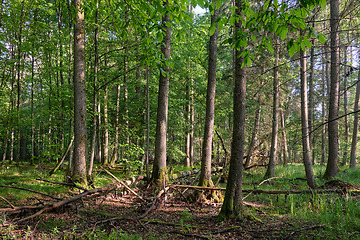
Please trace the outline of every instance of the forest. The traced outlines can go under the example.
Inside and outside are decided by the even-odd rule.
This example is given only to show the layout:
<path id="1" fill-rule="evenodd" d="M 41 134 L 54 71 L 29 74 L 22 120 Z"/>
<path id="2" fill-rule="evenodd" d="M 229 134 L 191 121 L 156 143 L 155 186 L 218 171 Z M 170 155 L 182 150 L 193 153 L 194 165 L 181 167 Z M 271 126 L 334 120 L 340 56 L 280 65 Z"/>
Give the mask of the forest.
<path id="1" fill-rule="evenodd" d="M 0 0 L 0 223 L 1 239 L 358 239 L 360 231 L 360 169 L 358 163 L 358 146 L 360 86 L 359 44 L 360 22 L 360 2 L 355 0 L 166 0 Z"/>

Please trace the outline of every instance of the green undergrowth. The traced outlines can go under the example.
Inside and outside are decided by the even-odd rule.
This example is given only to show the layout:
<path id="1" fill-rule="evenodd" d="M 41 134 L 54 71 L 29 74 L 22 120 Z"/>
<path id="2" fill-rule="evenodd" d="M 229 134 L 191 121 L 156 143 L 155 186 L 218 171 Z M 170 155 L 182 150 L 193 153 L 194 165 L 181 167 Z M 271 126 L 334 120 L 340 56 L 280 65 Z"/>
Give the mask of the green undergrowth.
<path id="1" fill-rule="evenodd" d="M 359 196 L 332 193 L 325 194 L 315 193 L 312 194 L 286 194 L 271 195 L 267 194 L 249 195 L 246 201 L 258 202 L 270 206 L 265 210 L 266 214 L 278 216 L 287 216 L 304 221 L 325 226 L 318 229 L 320 235 L 313 239 L 325 239 L 344 238 L 349 239 L 360 232 L 360 201 Z M 275 173 L 276 178 L 265 182 L 259 186 L 264 179 L 265 169 L 258 169 L 248 173 L 244 173 L 244 189 L 283 190 L 308 190 L 303 164 L 290 164 L 286 167 L 280 166 L 277 167 Z M 341 167 L 336 179 L 356 186 L 360 186 L 360 169 L 350 170 L 346 167 Z M 314 168 L 314 173 L 318 186 L 321 186 L 328 181 L 322 178 L 326 166 L 316 165 Z"/>
<path id="2" fill-rule="evenodd" d="M 0 186 L 10 186 L 24 188 L 55 196 L 67 194 L 71 188 L 57 184 L 41 181 L 36 179 L 44 179 L 59 182 L 68 182 L 65 178 L 65 172 L 66 166 L 62 169 L 55 172 L 53 175 L 49 176 L 49 173 L 55 165 L 50 163 L 43 167 L 40 168 L 38 165 L 30 166 L 26 163 L 19 163 L 15 164 L 8 164 L 0 166 Z M 39 194 L 24 190 L 4 187 L 0 187 L 0 196 L 12 201 L 16 200 L 29 199 L 41 196 Z M 114 182 L 114 179 L 100 169 L 94 169 L 93 187 L 100 187 Z M 121 171 L 116 169 L 112 169 L 111 172 L 120 179 L 129 177 Z M 5 206 L 6 203 L 0 201 L 0 206 Z"/>

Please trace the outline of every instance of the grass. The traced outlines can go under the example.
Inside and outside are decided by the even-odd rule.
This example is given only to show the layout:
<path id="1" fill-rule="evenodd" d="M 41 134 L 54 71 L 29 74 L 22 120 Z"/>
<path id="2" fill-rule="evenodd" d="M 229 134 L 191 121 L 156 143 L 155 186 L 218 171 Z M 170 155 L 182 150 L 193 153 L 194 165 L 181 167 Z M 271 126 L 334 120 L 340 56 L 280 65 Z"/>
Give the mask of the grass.
<path id="1" fill-rule="evenodd" d="M 311 194 L 269 195 L 262 194 L 256 195 L 252 194 L 245 200 L 262 203 L 271 207 L 262 211 L 269 216 L 281 216 L 288 217 L 301 222 L 307 222 L 316 225 L 325 225 L 319 230 L 319 234 L 310 237 L 314 239 L 355 238 L 360 231 L 360 202 L 358 197 L 335 194 Z M 44 178 L 55 181 L 64 181 L 64 173 L 60 170 L 50 177 L 46 176 L 52 167 L 50 164 L 47 170 L 39 171 L 36 166 L 32 167 L 25 164 L 21 168 L 14 165 L 2 166 L 0 169 L 0 185 L 11 185 L 30 189 L 46 193 L 52 195 L 59 195 L 68 194 L 68 187 L 66 187 L 36 180 L 36 178 Z M 260 186 L 257 185 L 264 180 L 265 168 L 253 169 L 243 174 L 243 185 L 245 189 L 252 189 L 256 186 L 258 189 L 277 190 L 286 190 L 293 189 L 304 190 L 308 188 L 305 178 L 304 168 L 302 164 L 290 164 L 287 166 L 277 166 L 275 173 L 277 178 L 264 183 Z M 84 239 L 142 239 L 135 233 L 125 233 L 120 230 L 114 230 L 111 233 L 97 230 L 84 233 Z M 39 224 L 38 229 L 44 229 L 44 235 L 42 239 L 57 239 L 57 229 L 65 227 L 67 223 L 60 219 L 50 219 Z M 0 196 L 4 197 L 12 202 L 25 199 L 38 197 L 37 194 L 21 190 L 5 188 L 0 188 Z M 360 169 L 350 170 L 345 166 L 340 169 L 337 179 L 350 183 L 354 185 L 360 186 Z M 94 183 L 97 188 L 113 182 L 112 178 L 104 172 L 98 171 L 95 174 Z M 317 183 L 320 186 L 326 182 L 322 177 L 326 166 L 317 165 L 313 167 Z M 191 170 L 191 168 L 181 167 L 173 167 L 172 171 L 178 175 L 182 172 Z M 2 238 L 7 239 L 12 239 L 16 238 L 16 231 L 12 231 L 10 226 L 8 233 Z M 127 178 L 120 170 L 110 170 L 114 175 L 121 179 Z M 75 234 L 70 231 L 63 239 L 72 239 Z M 4 201 L 0 201 L 0 207 L 9 206 Z M 31 236 L 31 228 L 24 234 Z M 307 239 L 308 236 L 299 236 L 299 239 Z M 106 212 L 99 214 L 106 216 Z M 195 167 L 199 169 L 200 165 Z M 184 219 L 188 217 L 184 215 Z"/>
<path id="2" fill-rule="evenodd" d="M 340 236 L 343 238 L 353 238 L 360 230 L 360 202 L 358 197 L 335 194 L 292 194 L 287 196 L 281 195 L 266 195 L 250 196 L 248 200 L 253 201 L 258 201 L 271 206 L 268 214 L 281 215 L 286 215 L 301 220 L 314 222 L 314 224 L 323 224 L 327 227 L 321 230 L 321 236 L 331 239 Z M 269 181 L 271 182 L 258 187 L 260 189 L 281 190 L 295 189 L 304 190 L 308 188 L 305 178 L 304 167 L 300 164 L 291 164 L 285 167 L 281 166 L 276 167 L 275 175 L 280 178 Z M 350 183 L 354 185 L 360 186 L 360 169 L 350 170 L 345 167 L 341 168 L 337 178 L 342 181 Z M 244 174 L 244 183 L 258 183 L 262 181 L 265 171 L 264 169 L 258 169 L 250 174 Z M 317 165 L 313 167 L 317 183 L 320 187 L 327 181 L 322 178 L 326 166 Z"/>

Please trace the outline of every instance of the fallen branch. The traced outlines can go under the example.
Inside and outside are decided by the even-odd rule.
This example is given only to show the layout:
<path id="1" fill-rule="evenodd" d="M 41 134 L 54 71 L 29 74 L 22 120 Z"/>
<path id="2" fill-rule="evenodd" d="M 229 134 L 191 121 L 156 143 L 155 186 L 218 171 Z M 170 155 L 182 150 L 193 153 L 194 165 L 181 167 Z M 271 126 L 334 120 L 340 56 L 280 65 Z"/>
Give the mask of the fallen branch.
<path id="1" fill-rule="evenodd" d="M 73 135 L 72 137 L 68 147 L 61 160 L 54 169 L 50 171 L 49 176 L 51 176 L 63 163 L 67 155 L 70 150 L 73 143 L 74 137 Z"/>
<path id="2" fill-rule="evenodd" d="M 337 189 L 326 189 L 306 190 L 265 190 L 253 189 L 255 190 L 247 189 L 242 189 L 243 194 L 244 193 L 265 194 L 303 194 L 324 193 L 343 193 L 343 190 Z M 189 188 L 197 190 L 204 190 L 221 191 L 225 191 L 226 189 L 227 188 L 215 187 L 203 187 L 199 186 L 181 185 L 177 185 L 171 184 L 167 186 L 173 188 Z M 360 193 L 360 191 L 353 191 L 353 193 Z"/>
<path id="3" fill-rule="evenodd" d="M 13 210 L 15 207 L 13 204 L 10 204 L 12 203 L 5 198 L 1 196 L 0 197 L 0 198 L 10 205 Z"/>
<path id="4" fill-rule="evenodd" d="M 152 203 L 150 208 L 143 214 L 139 216 L 133 218 L 129 217 L 116 217 L 103 220 L 95 223 L 93 227 L 93 230 L 94 232 L 97 225 L 105 223 L 110 221 L 119 220 L 123 220 L 138 221 L 141 219 L 143 219 L 145 217 L 155 208 L 157 201 L 161 196 L 161 195 L 165 193 L 169 188 L 168 187 L 163 189 L 162 189 L 155 198 Z"/>
<path id="5" fill-rule="evenodd" d="M 0 185 L 0 188 L 11 188 L 15 189 L 22 190 L 35 193 L 48 197 L 49 197 L 56 200 L 61 200 L 61 199 L 50 195 L 45 193 L 34 190 L 29 189 L 25 188 L 19 187 L 8 185 Z"/>
<path id="6" fill-rule="evenodd" d="M 75 184 L 76 183 L 72 183 L 58 182 L 49 180 L 40 178 L 36 179 L 37 180 L 51 183 L 56 184 L 62 185 L 66 186 L 73 187 L 77 188 L 81 190 L 87 191 L 88 189 L 85 188 Z"/>
<path id="7" fill-rule="evenodd" d="M 133 190 L 129 187 L 123 182 L 120 180 L 110 172 L 104 168 L 101 169 L 103 170 L 116 180 L 116 181 L 125 187 L 125 188 L 131 192 L 141 200 L 144 202 L 147 200 L 145 200 Z"/>
<path id="8" fill-rule="evenodd" d="M 43 205 L 41 210 L 36 213 L 32 215 L 21 219 L 14 222 L 19 223 L 28 220 L 40 215 L 41 214 L 46 211 L 53 209 L 58 208 L 65 205 L 80 199 L 86 196 L 101 192 L 114 190 L 115 189 L 119 186 L 116 185 L 109 185 L 101 188 L 97 188 L 86 191 L 83 192 L 79 194 L 68 198 L 58 202 L 52 203 L 50 203 Z"/>
<path id="9" fill-rule="evenodd" d="M 270 181 L 274 179 L 278 179 L 280 177 L 271 177 L 273 178 L 269 178 L 264 180 L 260 183 L 257 185 L 255 189 L 256 189 L 264 183 Z M 242 199 L 244 200 L 254 192 L 249 192 L 251 193 L 247 193 L 249 194 Z"/>

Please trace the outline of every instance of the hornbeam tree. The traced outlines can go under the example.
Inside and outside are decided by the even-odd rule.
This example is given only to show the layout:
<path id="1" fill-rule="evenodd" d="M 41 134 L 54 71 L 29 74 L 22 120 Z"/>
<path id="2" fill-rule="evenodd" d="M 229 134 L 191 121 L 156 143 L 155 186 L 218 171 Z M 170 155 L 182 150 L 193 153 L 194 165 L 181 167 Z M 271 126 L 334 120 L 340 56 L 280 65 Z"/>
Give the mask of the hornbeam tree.
<path id="1" fill-rule="evenodd" d="M 154 183 L 161 186 L 168 181 L 168 177 L 166 164 L 167 146 L 167 131 L 168 109 L 169 81 L 169 75 L 170 69 L 168 61 L 170 60 L 171 35 L 170 20 L 170 14 L 166 11 L 169 6 L 169 2 L 165 1 L 163 5 L 165 12 L 162 18 L 162 26 L 164 30 L 164 34 L 161 49 L 163 56 L 161 67 L 162 71 L 160 72 L 159 87 L 158 97 L 157 120 L 156 132 L 155 145 L 155 157 L 153 165 L 152 179 Z"/>
<path id="2" fill-rule="evenodd" d="M 74 22 L 74 70 L 73 74 L 74 88 L 74 155 L 73 166 L 71 176 L 73 180 L 85 183 L 86 181 L 86 153 L 87 139 L 86 116 L 86 104 L 85 81 L 85 25 L 83 4 L 82 0 L 73 0 L 72 3 L 76 12 Z"/>

